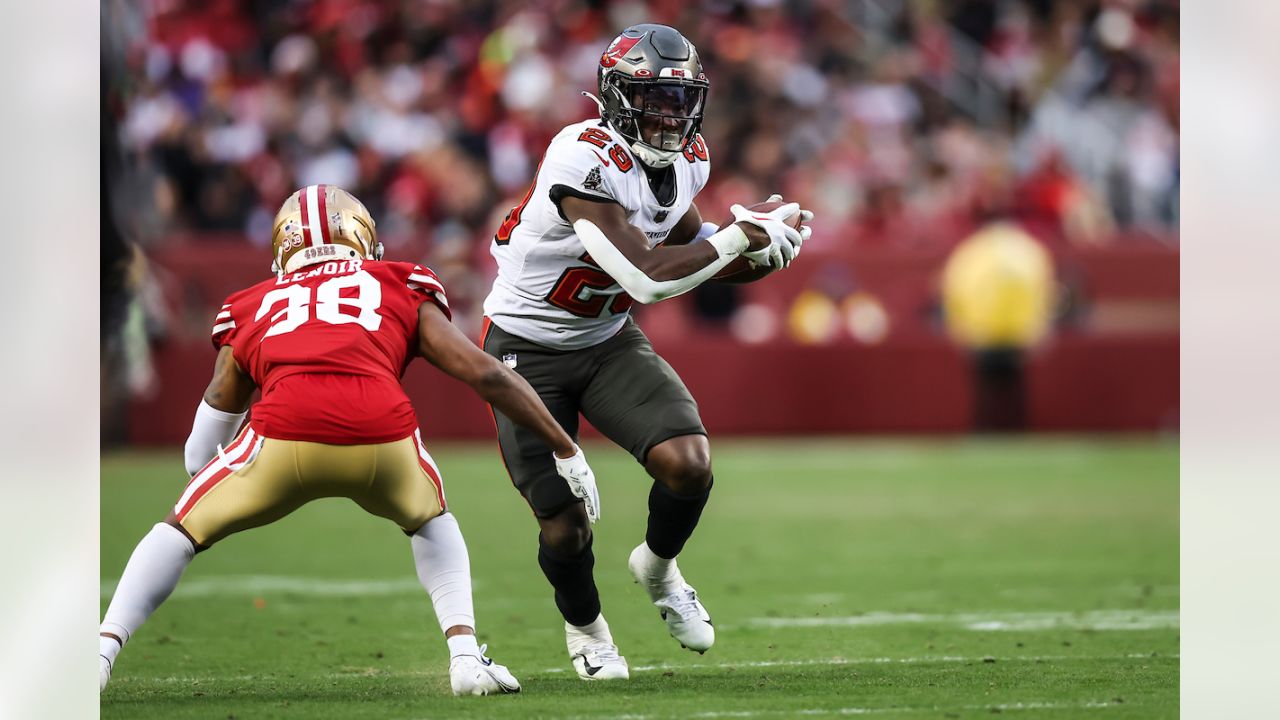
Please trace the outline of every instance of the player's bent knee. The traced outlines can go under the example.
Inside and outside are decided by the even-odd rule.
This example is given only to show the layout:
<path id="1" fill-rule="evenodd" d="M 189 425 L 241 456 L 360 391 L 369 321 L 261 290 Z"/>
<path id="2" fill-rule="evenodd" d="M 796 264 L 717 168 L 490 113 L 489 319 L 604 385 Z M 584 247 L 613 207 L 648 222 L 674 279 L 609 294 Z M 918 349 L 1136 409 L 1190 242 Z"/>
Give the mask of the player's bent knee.
<path id="1" fill-rule="evenodd" d="M 196 541 L 187 529 L 182 526 L 175 513 L 170 512 L 162 522 L 178 530 L 193 546 L 195 553 L 199 553 L 210 548 L 212 543 L 208 544 L 202 544 Z"/>
<path id="2" fill-rule="evenodd" d="M 710 486 L 712 479 L 710 448 L 706 437 L 701 435 L 688 435 L 670 439 L 657 445 L 651 450 L 646 460 L 646 469 L 652 477 L 673 492 L 682 495 L 694 495 L 702 493 Z"/>
<path id="3" fill-rule="evenodd" d="M 564 555 L 577 555 L 587 547 L 592 537 L 589 519 L 581 503 L 574 503 L 552 517 L 539 519 L 542 542 L 553 552 Z"/>

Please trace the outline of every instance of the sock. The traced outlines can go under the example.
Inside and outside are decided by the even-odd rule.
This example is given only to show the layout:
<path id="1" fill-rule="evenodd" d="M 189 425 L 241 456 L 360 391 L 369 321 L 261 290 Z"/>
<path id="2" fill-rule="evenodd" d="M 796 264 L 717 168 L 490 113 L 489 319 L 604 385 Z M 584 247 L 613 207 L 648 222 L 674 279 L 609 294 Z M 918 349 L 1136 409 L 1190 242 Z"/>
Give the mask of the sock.
<path id="1" fill-rule="evenodd" d="M 601 613 L 601 604 L 593 576 L 594 558 L 592 547 L 594 538 L 589 539 L 582 551 L 576 556 L 561 555 L 549 549 L 540 534 L 539 541 L 538 561 L 545 575 L 555 590 L 555 602 L 566 622 L 576 626 L 590 625 Z"/>
<path id="2" fill-rule="evenodd" d="M 100 654 L 107 659 L 109 664 L 113 666 L 117 655 L 122 648 L 121 643 L 110 637 L 100 636 Z M 106 629 L 104 626 L 103 631 L 118 634 L 114 629 Z"/>
<path id="3" fill-rule="evenodd" d="M 445 513 L 430 520 L 411 536 L 411 545 L 418 576 L 430 597 L 442 631 L 460 625 L 475 628 L 475 623 L 468 551 L 457 521 L 452 513 Z"/>
<path id="4" fill-rule="evenodd" d="M 597 616 L 592 622 L 582 626 L 577 626 L 566 623 L 566 645 L 569 655 L 572 657 L 581 652 L 588 646 L 601 642 L 614 643 L 609 626 L 602 614 Z"/>
<path id="5" fill-rule="evenodd" d="M 450 653 L 451 658 L 466 655 L 481 657 L 481 652 L 474 635 L 468 634 L 462 634 L 446 638 Z"/>
<path id="6" fill-rule="evenodd" d="M 591 636 L 607 638 L 611 640 L 611 634 L 609 626 L 602 614 L 598 614 L 594 620 L 588 624 L 579 626 L 575 625 L 571 627 L 575 632 Z"/>
<path id="7" fill-rule="evenodd" d="M 653 589 L 660 590 L 660 595 L 664 595 L 672 591 L 681 578 L 675 560 L 660 557 L 652 551 L 647 542 L 640 545 L 632 554 L 632 558 L 638 561 L 640 572 L 652 582 L 645 582 L 646 590 Z"/>
<path id="8" fill-rule="evenodd" d="M 182 532 L 165 523 L 158 523 L 138 544 L 128 562 L 104 617 L 100 632 L 110 633 L 120 638 L 119 644 L 111 638 L 100 637 L 100 652 L 113 664 L 121 648 L 175 588 L 184 570 L 194 557 L 195 548 Z"/>
<path id="9" fill-rule="evenodd" d="M 680 553 L 696 526 L 709 497 L 714 479 L 706 489 L 697 495 L 685 496 L 676 494 L 657 481 L 653 483 L 648 502 L 649 510 L 646 543 L 656 556 L 666 559 L 673 559 Z"/>

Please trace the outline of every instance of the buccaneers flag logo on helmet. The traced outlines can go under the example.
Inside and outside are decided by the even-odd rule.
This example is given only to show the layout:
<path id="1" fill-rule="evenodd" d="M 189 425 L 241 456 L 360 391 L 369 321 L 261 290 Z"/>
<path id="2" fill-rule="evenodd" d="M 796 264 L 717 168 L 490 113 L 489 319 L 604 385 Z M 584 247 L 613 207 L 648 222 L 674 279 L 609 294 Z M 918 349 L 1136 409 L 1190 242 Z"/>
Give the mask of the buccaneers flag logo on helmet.
<path id="1" fill-rule="evenodd" d="M 601 58 L 600 63 L 603 67 L 612 68 L 644 37 L 644 33 L 636 37 L 627 37 L 624 35 L 619 35 L 610 45 Z"/>

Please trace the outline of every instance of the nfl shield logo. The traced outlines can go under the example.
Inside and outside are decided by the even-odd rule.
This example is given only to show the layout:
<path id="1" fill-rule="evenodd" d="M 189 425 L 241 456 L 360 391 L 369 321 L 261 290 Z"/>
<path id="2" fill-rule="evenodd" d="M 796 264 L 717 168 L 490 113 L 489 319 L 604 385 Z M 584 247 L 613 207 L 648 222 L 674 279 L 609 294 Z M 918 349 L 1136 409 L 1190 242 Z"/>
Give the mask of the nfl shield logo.
<path id="1" fill-rule="evenodd" d="M 668 215 L 668 210 L 659 210 L 655 215 L 653 220 L 657 223 L 661 223 L 665 221 Z"/>
<path id="2" fill-rule="evenodd" d="M 515 369 L 517 366 L 517 355 L 514 353 L 507 353 L 502 356 L 502 361 L 508 368 Z"/>

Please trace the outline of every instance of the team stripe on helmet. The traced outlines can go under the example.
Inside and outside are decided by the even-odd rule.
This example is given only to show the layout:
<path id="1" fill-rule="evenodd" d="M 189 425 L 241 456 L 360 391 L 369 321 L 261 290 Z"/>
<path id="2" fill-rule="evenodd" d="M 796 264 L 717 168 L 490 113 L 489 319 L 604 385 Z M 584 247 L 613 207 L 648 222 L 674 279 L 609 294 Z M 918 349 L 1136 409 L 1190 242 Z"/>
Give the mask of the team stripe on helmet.
<path id="1" fill-rule="evenodd" d="M 415 430 L 414 437 L 418 452 L 420 465 L 434 486 L 441 509 L 447 511 L 447 505 L 445 497 L 442 479 L 438 468 L 423 444 L 419 430 Z"/>
<path id="2" fill-rule="evenodd" d="M 311 232 L 309 220 L 310 210 L 308 198 L 311 187 L 306 187 L 299 194 L 299 201 L 300 217 L 302 228 L 304 246 L 310 247 L 312 244 Z"/>
<path id="3" fill-rule="evenodd" d="M 326 244 L 330 242 L 330 233 L 327 210 L 326 190 L 326 186 L 322 184 L 315 186 L 317 189 L 316 222 L 318 223 L 321 233 L 320 237 L 322 242 Z"/>
<path id="4" fill-rule="evenodd" d="M 174 512 L 178 520 L 182 520 L 206 493 L 223 480 L 241 467 L 256 454 L 263 441 L 250 427 L 246 426 L 239 439 L 230 446 L 225 452 L 221 452 L 194 476 L 181 497 L 174 507 Z"/>
<path id="5" fill-rule="evenodd" d="M 320 221 L 319 188 L 318 184 L 305 187 L 302 220 L 304 228 L 304 241 L 307 246 L 313 246 L 324 241 L 324 236 Z"/>

